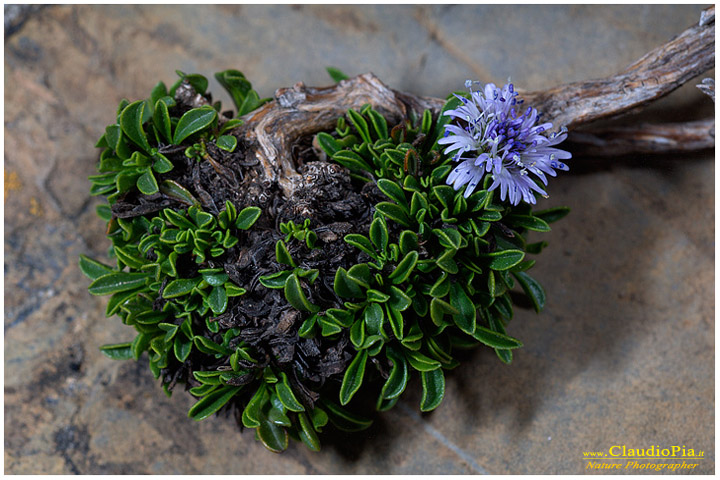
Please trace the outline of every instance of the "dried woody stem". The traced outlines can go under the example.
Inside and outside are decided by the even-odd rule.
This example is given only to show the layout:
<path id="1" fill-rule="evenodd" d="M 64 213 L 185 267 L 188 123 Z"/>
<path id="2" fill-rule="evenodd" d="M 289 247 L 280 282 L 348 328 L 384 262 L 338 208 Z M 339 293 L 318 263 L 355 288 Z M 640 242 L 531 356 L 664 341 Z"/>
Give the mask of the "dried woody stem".
<path id="1" fill-rule="evenodd" d="M 345 114 L 349 108 L 358 109 L 368 103 L 385 116 L 398 120 L 430 108 L 437 115 L 444 104 L 444 99 L 418 96 L 389 89 L 374 74 L 368 73 L 341 82 L 334 86 L 322 88 L 307 87 L 302 83 L 276 91 L 275 100 L 245 117 L 246 123 L 234 132 L 251 147 L 263 166 L 266 180 L 278 183 L 288 198 L 303 182 L 297 171 L 298 166 L 292 156 L 292 146 L 302 137 L 333 128 L 337 118 Z M 653 50 L 619 73 L 605 78 L 567 84 L 542 91 L 524 93 L 526 102 L 544 113 L 544 118 L 558 127 L 563 124 L 571 130 L 599 119 L 614 117 L 647 104 L 668 94 L 690 80 L 714 67 L 714 6 L 703 11 L 699 24 L 691 27 L 665 44 Z M 680 124 L 650 125 L 573 133 L 569 139 L 584 147 L 585 152 L 623 154 L 638 152 L 653 152 L 686 151 L 706 148 L 714 146 L 714 120 Z"/>

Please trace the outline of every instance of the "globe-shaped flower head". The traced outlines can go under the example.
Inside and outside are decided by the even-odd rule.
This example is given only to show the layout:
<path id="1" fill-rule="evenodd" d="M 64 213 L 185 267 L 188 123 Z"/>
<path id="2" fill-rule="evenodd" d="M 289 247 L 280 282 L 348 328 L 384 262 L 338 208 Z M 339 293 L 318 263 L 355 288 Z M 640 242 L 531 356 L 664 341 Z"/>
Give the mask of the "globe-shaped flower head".
<path id="1" fill-rule="evenodd" d="M 493 190 L 499 187 L 501 200 L 508 199 L 512 205 L 518 205 L 522 201 L 532 204 L 536 203 L 534 191 L 547 198 L 547 194 L 537 180 L 547 185 L 547 175 L 556 176 L 555 169 L 568 171 L 568 166 L 560 161 L 571 158 L 571 153 L 553 147 L 568 138 L 565 129 L 547 136 L 542 133 L 552 128 L 552 123 L 536 124 L 541 114 L 533 107 L 524 108 L 512 83 L 508 83 L 501 89 L 492 83 L 486 84 L 482 91 L 473 91 L 472 82 L 467 81 L 466 86 L 470 91 L 470 99 L 456 96 L 464 103 L 456 109 L 446 111 L 445 115 L 454 117 L 455 121 L 445 125 L 445 136 L 437 142 L 448 146 L 443 153 L 455 152 L 453 159 L 459 163 L 448 176 L 447 183 L 457 190 L 466 185 L 464 196 L 469 197 L 487 173 L 494 179 L 489 189 Z"/>

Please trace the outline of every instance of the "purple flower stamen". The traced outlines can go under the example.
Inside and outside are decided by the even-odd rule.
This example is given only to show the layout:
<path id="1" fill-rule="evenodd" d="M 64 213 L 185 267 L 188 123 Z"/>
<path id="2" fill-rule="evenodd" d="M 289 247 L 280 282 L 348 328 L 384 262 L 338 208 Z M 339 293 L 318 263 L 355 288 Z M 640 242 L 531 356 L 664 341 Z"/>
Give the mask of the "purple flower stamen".
<path id="1" fill-rule="evenodd" d="M 453 160 L 461 163 L 448 175 L 447 182 L 457 190 L 466 185 L 464 196 L 469 197 L 487 172 L 494 179 L 489 189 L 493 190 L 499 187 L 501 200 L 508 199 L 512 205 L 518 205 L 522 201 L 532 204 L 536 203 L 535 192 L 543 196 L 547 196 L 540 184 L 547 185 L 546 175 L 556 176 L 555 170 L 567 171 L 569 166 L 557 160 L 572 158 L 570 153 L 554 147 L 567 138 L 567 132 L 564 128 L 548 137 L 541 134 L 553 127 L 549 122 L 536 125 L 542 114 L 530 106 L 518 116 L 515 106 L 523 103 L 511 82 L 500 89 L 493 84 L 487 84 L 478 91 L 472 89 L 473 82 L 469 80 L 465 83 L 470 92 L 470 101 L 460 96 L 463 105 L 453 110 L 447 110 L 445 114 L 461 121 L 447 124 L 445 134 L 437 143 L 448 146 L 443 153 L 455 152 Z M 537 179 L 530 177 L 531 172 Z"/>

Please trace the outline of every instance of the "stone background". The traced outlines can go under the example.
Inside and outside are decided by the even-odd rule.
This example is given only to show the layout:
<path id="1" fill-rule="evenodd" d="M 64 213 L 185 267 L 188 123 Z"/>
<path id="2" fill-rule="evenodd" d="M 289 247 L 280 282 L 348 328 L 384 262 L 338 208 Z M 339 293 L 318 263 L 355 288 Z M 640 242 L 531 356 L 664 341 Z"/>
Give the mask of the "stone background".
<path id="1" fill-rule="evenodd" d="M 570 205 L 574 212 L 543 237 L 551 242 L 534 271 L 549 293 L 544 314 L 518 311 L 509 331 L 525 343 L 512 366 L 504 366 L 490 352 L 475 351 L 457 373 L 448 376 L 446 400 L 432 415 L 420 416 L 416 383 L 394 411 L 381 415 L 371 431 L 352 437 L 338 437 L 316 454 L 295 443 L 281 456 L 266 451 L 249 432 L 241 434 L 231 419 L 213 417 L 197 424 L 185 416 L 192 399 L 180 390 L 168 400 L 142 362 L 114 362 L 99 354 L 98 345 L 132 339 L 132 333 L 116 319 L 104 319 L 105 298 L 94 298 L 86 292 L 88 282 L 76 268 L 79 253 L 102 257 L 109 246 L 87 191 L 98 153 L 92 146 L 113 117 L 120 98 L 143 99 L 158 80 L 173 83 L 175 69 L 206 74 L 233 67 L 243 70 L 263 96 L 301 80 L 310 85 L 330 84 L 323 67 L 333 65 L 352 75 L 370 70 L 396 89 L 437 96 L 462 88 L 465 78 L 502 82 L 509 76 L 527 90 L 614 73 L 698 20 L 701 7 L 697 6 L 225 6 L 53 6 L 34 11 L 23 23 L 14 18 L 5 34 L 5 250 L 5 473 L 228 474 L 323 473 L 348 474 L 583 473 L 582 451 L 601 451 L 618 444 L 633 447 L 680 445 L 706 451 L 695 472 L 714 473 L 714 154 L 596 160 L 576 157 L 569 172 L 552 181 L 545 206 Z M 690 84 L 644 114 L 657 121 L 712 115 L 713 104 Z M 221 93 L 213 78 L 210 90 Z"/>

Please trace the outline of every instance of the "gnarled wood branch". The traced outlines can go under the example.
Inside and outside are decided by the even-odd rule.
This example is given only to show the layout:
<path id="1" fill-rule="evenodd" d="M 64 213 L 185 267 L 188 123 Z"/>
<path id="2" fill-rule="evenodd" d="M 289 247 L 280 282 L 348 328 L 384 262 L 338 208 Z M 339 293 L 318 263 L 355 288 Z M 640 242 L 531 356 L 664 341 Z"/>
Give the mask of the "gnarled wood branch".
<path id="1" fill-rule="evenodd" d="M 660 124 L 640 124 L 635 126 L 594 129 L 590 131 L 574 131 L 569 137 L 564 147 L 577 156 L 592 156 L 599 157 L 635 154 L 649 154 L 691 152 L 714 148 L 714 137 L 715 123 L 713 118 L 691 122 Z"/>
<path id="2" fill-rule="evenodd" d="M 393 90 L 384 85 L 375 75 L 368 73 L 340 82 L 335 86 L 321 88 L 307 87 L 302 83 L 276 91 L 274 100 L 244 117 L 245 124 L 234 131 L 260 161 L 267 181 L 279 184 L 287 198 L 303 183 L 297 170 L 299 166 L 292 155 L 293 145 L 303 137 L 332 129 L 338 117 L 343 116 L 349 108 L 358 109 L 368 103 L 386 117 L 397 120 L 408 118 L 411 112 L 419 115 L 425 109 L 431 109 L 436 116 L 444 103 L 442 99 L 418 96 Z M 616 116 L 649 103 L 671 92 L 693 78 L 714 67 L 714 6 L 703 11 L 701 21 L 660 47 L 653 50 L 618 74 L 606 78 L 562 85 L 543 91 L 524 94 L 527 103 L 544 113 L 544 119 L 553 123 L 558 129 L 562 124 L 571 129 L 604 118 Z M 613 148 L 627 153 L 634 151 L 655 152 L 664 151 L 663 146 L 686 150 L 695 145 L 705 149 L 710 141 L 707 124 L 696 124 L 686 128 L 641 126 L 634 129 L 610 130 L 578 136 L 579 143 Z M 610 139 L 613 135 L 619 137 L 614 142 Z"/>

